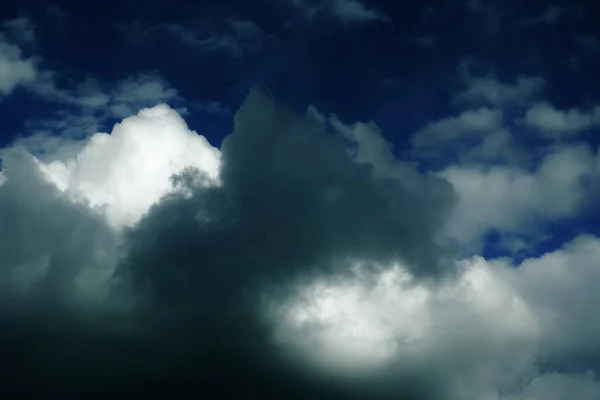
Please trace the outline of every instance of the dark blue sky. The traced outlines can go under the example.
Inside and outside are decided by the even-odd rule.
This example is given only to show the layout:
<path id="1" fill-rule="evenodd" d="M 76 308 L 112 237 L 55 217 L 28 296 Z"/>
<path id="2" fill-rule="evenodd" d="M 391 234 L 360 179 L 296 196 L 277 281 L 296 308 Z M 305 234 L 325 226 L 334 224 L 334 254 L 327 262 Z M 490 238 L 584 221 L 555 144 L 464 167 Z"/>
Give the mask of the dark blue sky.
<path id="1" fill-rule="evenodd" d="M 326 112 L 333 112 L 348 120 L 376 120 L 389 138 L 400 141 L 430 119 L 447 115 L 448 99 L 461 88 L 456 66 L 462 58 L 472 58 L 480 72 L 496 71 L 498 78 L 512 79 L 519 74 L 539 75 L 551 82 L 547 95 L 559 105 L 578 105 L 582 100 L 595 98 L 600 89 L 598 80 L 592 78 L 598 68 L 598 54 L 583 52 L 577 47 L 576 36 L 597 34 L 597 15 L 592 4 L 565 2 L 525 1 L 485 1 L 494 16 L 474 11 L 462 1 L 401 2 L 371 1 L 372 7 L 388 17 L 386 21 L 368 21 L 344 22 L 331 15 L 313 19 L 304 18 L 298 10 L 280 1 L 216 1 L 178 2 L 144 1 L 84 3 L 76 1 L 27 1 L 3 2 L 1 17 L 5 19 L 26 16 L 36 25 L 37 40 L 31 52 L 43 57 L 43 65 L 73 79 L 91 76 L 111 82 L 141 71 L 157 70 L 189 101 L 216 101 L 230 110 L 236 110 L 250 86 L 260 84 L 270 89 L 277 99 L 300 109 L 312 103 Z M 241 43 L 243 54 L 234 56 L 226 49 L 203 50 L 193 48 L 155 30 L 162 23 L 176 24 L 205 36 L 218 32 L 231 19 L 254 22 L 263 32 L 248 43 Z M 1 117 L 4 122 L 3 137 L 10 136 L 21 130 L 22 113 L 19 95 L 4 103 Z M 188 119 L 191 126 L 217 136 L 225 134 L 230 116 L 200 115 L 194 112 Z M 526 24 L 526 20 L 540 17 L 551 6 L 561 7 L 563 14 L 555 23 Z M 46 112 L 47 104 L 28 103 L 28 112 Z M 568 68 L 567 59 L 579 56 L 579 69 Z M 418 38 L 432 38 L 432 47 L 415 43 Z M 226 130 L 213 134 L 213 126 Z"/>

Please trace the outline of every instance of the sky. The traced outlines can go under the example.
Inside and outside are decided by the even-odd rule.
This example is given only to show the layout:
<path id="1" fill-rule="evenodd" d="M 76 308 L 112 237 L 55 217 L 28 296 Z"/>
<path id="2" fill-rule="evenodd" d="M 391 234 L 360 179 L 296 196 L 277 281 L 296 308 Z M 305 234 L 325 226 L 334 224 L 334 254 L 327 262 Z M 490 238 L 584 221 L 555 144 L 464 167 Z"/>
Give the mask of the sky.
<path id="1" fill-rule="evenodd" d="M 4 0 L 0 12 L 0 396 L 17 399 L 53 395 L 74 398 L 132 396 L 202 396 L 218 399 L 594 400 L 600 398 L 600 322 L 596 313 L 600 295 L 600 88 L 599 6 L 592 2 L 553 1 L 445 0 L 406 2 L 380 0 L 128 1 L 99 2 Z"/>

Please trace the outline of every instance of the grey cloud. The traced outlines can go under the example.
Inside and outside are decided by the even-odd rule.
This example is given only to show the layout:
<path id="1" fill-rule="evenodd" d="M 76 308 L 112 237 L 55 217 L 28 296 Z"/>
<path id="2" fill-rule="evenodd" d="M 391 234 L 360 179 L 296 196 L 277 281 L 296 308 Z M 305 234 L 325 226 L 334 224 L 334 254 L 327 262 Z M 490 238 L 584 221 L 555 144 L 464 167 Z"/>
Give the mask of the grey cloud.
<path id="1" fill-rule="evenodd" d="M 526 76 L 519 75 L 514 83 L 500 82 L 493 74 L 489 74 L 482 76 L 473 76 L 470 71 L 468 63 L 463 62 L 459 66 L 459 72 L 466 87 L 464 91 L 454 96 L 452 102 L 459 105 L 470 104 L 488 104 L 496 106 L 515 104 L 518 105 L 524 105 L 533 99 L 542 92 L 546 85 L 545 81 L 542 77 Z"/>
<path id="2" fill-rule="evenodd" d="M 454 202 L 449 184 L 435 177 L 424 182 L 420 192 L 413 192 L 401 177 L 389 178 L 373 175 L 371 166 L 357 162 L 347 151 L 347 139 L 327 134 L 322 124 L 311 118 L 302 118 L 253 90 L 236 116 L 234 133 L 223 142 L 220 186 L 203 186 L 202 176 L 192 169 L 173 178 L 181 191 L 168 195 L 136 226 L 120 234 L 109 228 L 101 212 L 73 200 L 46 182 L 33 157 L 4 154 L 6 182 L 0 188 L 0 268 L 6 295 L 15 298 L 1 305 L 0 349 L 5 356 L 0 364 L 4 375 L 12 383 L 1 390 L 16 390 L 22 376 L 29 380 L 21 393 L 43 390 L 84 396 L 94 390 L 113 395 L 132 391 L 166 395 L 176 389 L 194 393 L 217 390 L 221 399 L 247 397 L 249 393 L 269 393 L 274 398 L 386 398 L 404 394 L 409 398 L 437 398 L 438 388 L 427 374 L 419 374 L 424 386 L 401 377 L 405 385 L 391 385 L 391 379 L 374 377 L 358 382 L 317 374 L 294 361 L 272 341 L 273 320 L 266 307 L 292 294 L 297 284 L 316 278 L 340 279 L 353 273 L 350 267 L 357 261 L 365 261 L 372 270 L 401 259 L 418 278 L 438 277 L 453 272 L 453 252 L 436 243 L 435 234 Z M 435 192 L 435 203 L 426 200 Z"/>
<path id="3" fill-rule="evenodd" d="M 25 17 L 19 17 L 14 19 L 6 21 L 1 26 L 8 31 L 10 35 L 16 43 L 23 44 L 29 44 L 34 43 L 36 39 L 35 32 L 35 27 L 29 19 Z"/>
<path id="4" fill-rule="evenodd" d="M 13 90 L 19 86 L 24 86 L 30 84 L 35 81 L 38 73 L 34 60 L 24 56 L 21 49 L 16 45 L 8 40 L 5 36 L 0 33 L 0 95 L 5 95 L 10 94 Z"/>
<path id="5" fill-rule="evenodd" d="M 497 8 L 490 1 L 472 0 L 465 1 L 466 8 L 469 12 L 476 15 L 480 20 L 484 21 L 487 29 L 490 33 L 495 33 L 499 32 L 503 24 L 503 16 Z"/>
<path id="6" fill-rule="evenodd" d="M 466 110 L 456 116 L 452 116 L 429 122 L 426 126 L 413 134 L 411 138 L 412 154 L 422 160 L 435 160 L 435 164 L 443 163 L 442 167 L 456 161 L 462 163 L 499 162 L 518 165 L 527 162 L 528 156 L 518 144 L 510 131 L 505 126 L 502 109 L 482 107 L 476 109 Z"/>
<path id="7" fill-rule="evenodd" d="M 316 1 L 308 0 L 287 0 L 287 2 L 303 14 L 305 18 L 313 19 L 323 15 L 327 15 L 334 18 L 343 23 L 359 23 L 357 22 L 367 23 L 389 21 L 389 18 L 384 14 L 368 6 L 361 0 L 320 0 Z"/>
<path id="8" fill-rule="evenodd" d="M 599 299 L 597 287 L 600 282 L 600 272 L 597 267 L 597 261 L 600 254 L 600 243 L 597 237 L 589 236 L 581 236 L 566 245 L 561 249 L 534 259 L 529 259 L 522 263 L 513 273 L 514 284 L 537 312 L 547 334 L 544 341 L 545 351 L 564 362 L 578 365 L 598 367 L 600 360 L 600 347 L 595 339 L 600 332 L 600 324 L 595 317 L 595 305 Z"/>
<path id="9" fill-rule="evenodd" d="M 537 15 L 533 17 L 523 20 L 521 24 L 528 27 L 542 25 L 551 25 L 555 24 L 573 12 L 574 10 L 569 8 L 565 8 L 560 6 L 554 5 L 549 5 L 542 11 Z"/>
<path id="10" fill-rule="evenodd" d="M 523 119 L 525 124 L 531 128 L 542 137 L 546 139 L 559 140 L 567 137 L 576 135 L 591 128 L 596 125 L 600 125 L 600 105 L 587 112 L 574 108 L 563 110 L 556 109 L 553 105 L 548 102 L 541 102 L 534 105 L 528 109 Z"/>
<path id="11" fill-rule="evenodd" d="M 388 20 L 386 16 L 374 10 L 369 8 L 362 2 L 358 0 L 333 0 L 332 9 L 334 14 L 341 20 L 346 22 L 359 21 L 383 21 Z"/>
<path id="12" fill-rule="evenodd" d="M 415 133 L 411 139 L 412 145 L 417 148 L 430 147 L 439 145 L 457 140 L 485 134 L 491 131 L 500 129 L 502 125 L 502 112 L 497 109 L 484 108 L 473 110 L 469 110 L 465 111 L 456 117 L 450 117 L 431 122 L 421 130 Z"/>
<path id="13" fill-rule="evenodd" d="M 457 266 L 453 250 L 437 243 L 439 232 L 454 206 L 455 196 L 448 181 L 419 173 L 411 164 L 398 160 L 374 123 L 343 124 L 336 116 L 326 117 L 312 108 L 304 118 L 253 90 L 235 116 L 234 131 L 222 144 L 219 184 L 207 184 L 207 177 L 192 168 L 172 177 L 176 190 L 154 205 L 138 225 L 117 232 L 107 225 L 103 210 L 75 200 L 46 182 L 34 158 L 14 150 L 3 153 L 6 182 L 0 185 L 0 298 L 0 369 L 7 382 L 0 391 L 17 391 L 29 397 L 49 392 L 77 397 L 126 395 L 171 396 L 175 393 L 223 398 L 479 400 L 483 398 L 540 398 L 568 393 L 594 396 L 598 387 L 593 375 L 570 374 L 544 364 L 548 354 L 559 360 L 582 360 L 584 352 L 597 351 L 595 314 L 597 275 L 594 261 L 600 248 L 597 238 L 585 237 L 543 258 L 526 260 L 518 269 L 505 260 L 488 261 L 478 258 Z M 278 340 L 281 314 L 276 311 L 314 281 L 335 286 L 359 285 L 356 296 L 332 298 L 345 306 L 332 320 L 358 322 L 334 338 L 339 343 L 364 321 L 352 319 L 352 312 L 362 313 L 378 327 L 392 326 L 389 338 L 401 352 L 387 364 L 347 375 L 316 368 Z M 578 177 L 587 172 L 593 154 L 588 148 L 572 147 L 550 155 L 532 178 L 520 170 L 510 182 L 525 182 L 541 191 L 534 206 L 552 213 L 568 212 L 574 202 L 566 198 L 578 188 Z M 144 131 L 177 129 L 193 135 L 182 120 L 166 105 L 144 111 L 119 125 L 128 127 L 145 122 L 130 132 L 140 141 L 112 141 L 123 152 L 122 163 L 91 159 L 90 171 L 94 173 L 130 164 L 125 150 L 143 145 Z M 328 327 L 326 323 L 309 325 L 295 334 L 314 352 L 327 353 L 313 338 Z M 381 284 L 378 274 L 398 263 L 411 272 L 398 282 Z M 525 197 L 512 187 L 503 185 L 502 198 L 514 198 L 503 218 Z M 351 267 L 362 261 L 365 269 L 359 273 Z M 323 124 L 331 123 L 336 131 L 329 134 Z M 109 141 L 108 135 L 98 135 L 96 142 Z"/>
<path id="14" fill-rule="evenodd" d="M 177 39 L 183 44 L 199 51 L 225 52 L 233 57 L 239 58 L 256 51 L 268 41 L 272 41 L 276 40 L 275 38 L 264 31 L 254 22 L 247 20 L 230 19 L 221 24 L 209 23 L 199 24 L 200 26 L 205 25 L 212 26 L 208 33 L 203 33 L 207 30 L 206 26 L 202 29 L 196 28 L 174 23 L 161 25 L 153 28 L 148 28 L 151 33 L 164 32 L 172 37 Z"/>
<path id="15" fill-rule="evenodd" d="M 590 52 L 595 53 L 600 52 L 600 37 L 593 35 L 580 35 L 575 37 L 576 43 L 582 48 Z"/>
<path id="16" fill-rule="evenodd" d="M 190 236 L 172 244 L 196 242 L 195 237 L 207 237 L 208 242 L 199 241 L 193 246 L 199 255 L 181 260 L 182 274 L 211 273 L 194 270 L 191 265 L 200 256 L 228 265 L 244 264 L 244 270 L 235 272 L 226 282 L 235 286 L 235 281 L 264 275 L 287 280 L 301 273 L 334 271 L 352 260 L 371 260 L 378 265 L 402 258 L 416 275 L 432 276 L 445 272 L 447 252 L 433 241 L 438 225 L 452 206 L 453 197 L 448 185 L 440 180 L 431 182 L 431 191 L 446 190 L 446 202 L 441 201 L 436 208 L 422 208 L 422 194 L 417 197 L 397 180 L 372 177 L 369 166 L 355 163 L 345 150 L 344 142 L 324 134 L 318 122 L 296 117 L 292 111 L 278 107 L 262 94 L 252 91 L 243 107 L 236 114 L 235 132 L 224 141 L 222 148 L 221 186 L 214 188 L 201 188 L 192 200 L 175 198 L 164 205 L 173 211 L 165 212 L 158 206 L 138 229 L 142 239 L 146 231 L 161 231 L 150 227 L 142 228 L 148 224 L 163 226 L 162 218 L 185 224 Z M 141 274 L 161 285 L 165 278 L 157 265 L 155 270 L 149 265 L 163 262 L 145 249 L 153 245 L 143 243 L 143 256 L 148 262 L 133 264 L 147 266 L 147 270 L 132 270 L 136 274 Z M 205 226 L 192 223 L 194 216 L 206 215 L 209 223 Z M 233 253 L 227 250 L 232 243 L 240 247 Z M 337 193 L 335 197 L 325 196 L 327 192 Z M 184 214 L 175 216 L 178 210 Z"/>
<path id="17" fill-rule="evenodd" d="M 452 183 L 460 199 L 459 204 L 449 222 L 450 235 L 463 243 L 477 242 L 488 229 L 494 229 L 508 233 L 531 233 L 535 233 L 534 223 L 547 222 L 575 216 L 584 211 L 591 193 L 589 183 L 598 179 L 594 152 L 588 145 L 571 145 L 557 148 L 547 154 L 533 172 L 519 167 L 509 166 L 450 166 L 440 173 Z"/>

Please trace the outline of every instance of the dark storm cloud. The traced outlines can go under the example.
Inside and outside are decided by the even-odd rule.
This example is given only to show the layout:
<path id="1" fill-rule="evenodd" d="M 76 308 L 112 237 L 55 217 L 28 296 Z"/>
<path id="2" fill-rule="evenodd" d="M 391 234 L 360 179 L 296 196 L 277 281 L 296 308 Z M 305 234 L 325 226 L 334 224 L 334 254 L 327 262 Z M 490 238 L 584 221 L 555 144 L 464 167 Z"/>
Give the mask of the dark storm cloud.
<path id="1" fill-rule="evenodd" d="M 428 202 L 407 191 L 401 182 L 374 178 L 370 167 L 358 164 L 351 158 L 341 138 L 327 135 L 318 121 L 298 117 L 290 110 L 276 105 L 267 97 L 253 90 L 236 116 L 234 133 L 223 142 L 222 153 L 221 185 L 217 187 L 194 186 L 194 171 L 189 172 L 178 179 L 182 185 L 192 185 L 190 197 L 176 195 L 166 199 L 152 210 L 129 235 L 130 252 L 120 272 L 149 301 L 150 313 L 158 325 L 188 332 L 186 337 L 178 337 L 173 345 L 187 355 L 193 354 L 218 377 L 235 380 L 248 373 L 247 368 L 260 375 L 253 382 L 267 390 L 285 378 L 288 366 L 280 357 L 281 350 L 272 345 L 268 314 L 264 315 L 263 303 L 281 300 L 286 286 L 313 277 L 349 275 L 355 262 L 365 261 L 375 266 L 388 265 L 395 260 L 404 260 L 416 275 L 431 277 L 443 274 L 450 264 L 450 252 L 434 242 L 434 236 L 441 220 L 453 203 L 453 193 L 444 181 L 433 180 L 431 191 L 443 188 L 445 197 L 438 208 L 423 208 Z M 164 315 L 155 313 L 166 307 Z"/>
<path id="2" fill-rule="evenodd" d="M 171 395 L 180 390 L 202 394 L 210 390 L 213 398 L 372 398 L 398 392 L 396 383 L 391 391 L 389 378 L 383 376 L 354 383 L 303 368 L 272 341 L 273 315 L 268 314 L 269 305 L 285 300 L 297 283 L 316 278 L 349 276 L 356 262 L 364 262 L 373 269 L 400 260 L 419 278 L 440 277 L 453 265 L 451 252 L 435 242 L 435 235 L 455 199 L 449 185 L 441 179 L 427 179 L 428 189 L 413 193 L 401 179 L 376 178 L 369 165 L 354 162 L 344 138 L 326 133 L 323 124 L 311 118 L 302 118 L 257 91 L 252 91 L 235 117 L 235 131 L 223 142 L 220 186 L 204 185 L 202 175 L 192 169 L 173 178 L 180 190 L 162 199 L 139 224 L 120 237 L 91 208 L 75 203 L 45 181 L 34 160 L 28 156 L 5 157 L 7 181 L 0 188 L 1 270 L 8 300 L 3 303 L 2 328 L 3 372 L 11 383 L 2 390 L 17 390 L 21 378 L 30 383 L 20 393 L 42 389 L 77 395 L 97 391 L 115 394 L 130 390 Z M 399 391 L 422 398 L 431 390 L 417 380 Z M 436 201 L 427 200 L 428 193 L 436 193 Z"/>

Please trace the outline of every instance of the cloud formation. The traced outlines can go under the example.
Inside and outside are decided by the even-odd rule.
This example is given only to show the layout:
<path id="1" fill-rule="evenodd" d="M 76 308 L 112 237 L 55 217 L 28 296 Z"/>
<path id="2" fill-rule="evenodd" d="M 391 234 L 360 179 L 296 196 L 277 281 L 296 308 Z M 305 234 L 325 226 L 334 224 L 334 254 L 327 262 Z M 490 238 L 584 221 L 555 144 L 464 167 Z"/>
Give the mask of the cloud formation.
<path id="1" fill-rule="evenodd" d="M 556 109 L 553 105 L 548 102 L 539 102 L 528 109 L 524 118 L 524 122 L 542 137 L 546 139 L 559 140 L 566 137 L 573 136 L 600 124 L 600 106 L 598 106 L 588 112 L 582 111 L 576 108 L 565 110 Z"/>
<path id="2" fill-rule="evenodd" d="M 18 148 L 3 150 L 4 179 L 0 186 L 0 283 L 2 290 L 0 350 L 5 354 L 0 366 L 12 384 L 1 389 L 32 395 L 37 389 L 84 396 L 98 390 L 109 396 L 128 392 L 166 394 L 183 390 L 190 394 L 218 390 L 219 398 L 238 398 L 253 392 L 288 398 L 403 398 L 462 400 L 527 396 L 541 400 L 548 393 L 598 393 L 594 374 L 551 367 L 572 359 L 591 361 L 597 354 L 593 320 L 595 297 L 575 294 L 592 292 L 599 279 L 593 265 L 600 247 L 598 238 L 582 236 L 559 250 L 538 259 L 526 259 L 517 269 L 509 260 L 460 259 L 437 238 L 454 207 L 453 184 L 461 197 L 467 193 L 457 181 L 465 171 L 446 171 L 443 178 L 418 173 L 411 164 L 398 160 L 374 123 L 345 124 L 312 108 L 302 117 L 259 92 L 252 90 L 235 117 L 234 131 L 218 150 L 190 129 L 175 111 L 164 104 L 143 110 L 117 124 L 110 135 L 99 133 L 84 142 L 75 156 L 44 162 Z M 518 199 L 534 199 L 535 212 L 568 214 L 577 201 L 578 177 L 590 168 L 592 154 L 588 148 L 573 146 L 551 153 L 533 175 L 516 169 L 508 182 L 525 184 L 502 193 L 514 194 L 511 210 L 530 206 Z M 478 219 L 490 217 L 460 197 L 459 209 Z M 501 186 L 489 178 L 503 171 L 489 171 L 487 193 Z M 570 311 L 568 299 L 578 298 L 577 312 Z M 328 134 L 325 124 L 332 124 L 336 131 Z M 524 220 L 531 209 L 518 214 Z M 502 218 L 489 223 L 510 223 Z"/>
<path id="3" fill-rule="evenodd" d="M 32 83 L 37 78 L 37 71 L 35 63 L 32 59 L 23 55 L 22 51 L 17 45 L 10 41 L 0 32 L 0 95 L 6 95 L 11 93 L 15 88 Z"/>
<path id="4" fill-rule="evenodd" d="M 440 174 L 452 183 L 460 199 L 448 226 L 450 235 L 463 243 L 475 242 L 491 229 L 512 233 L 531 233 L 538 224 L 575 216 L 584 210 L 589 200 L 589 182 L 599 178 L 595 152 L 588 145 L 572 145 L 558 148 L 544 157 L 540 164 L 534 171 L 512 166 L 450 166 Z"/>
<path id="5" fill-rule="evenodd" d="M 317 1 L 305 0 L 287 0 L 289 4 L 303 13 L 306 18 L 313 19 L 321 15 L 327 15 L 334 18 L 339 21 L 345 23 L 369 23 L 387 21 L 389 20 L 386 15 L 370 7 L 360 0 L 321 0 Z"/>
<path id="6" fill-rule="evenodd" d="M 547 84 L 544 79 L 540 77 L 530 76 L 518 76 L 515 83 L 500 82 L 492 73 L 481 76 L 473 76 L 470 70 L 470 65 L 466 62 L 462 62 L 459 66 L 459 72 L 462 80 L 466 87 L 464 91 L 454 96 L 452 103 L 459 105 L 485 104 L 487 105 L 498 106 L 514 104 L 519 105 L 525 105 L 541 93 Z"/>
<path id="7" fill-rule="evenodd" d="M 371 167 L 356 161 L 347 151 L 346 139 L 329 135 L 318 120 L 298 116 L 254 90 L 236 115 L 234 133 L 225 140 L 220 152 L 190 130 L 174 111 L 165 105 L 142 111 L 117 125 L 111 135 L 97 134 L 88 139 L 75 158 L 43 163 L 18 148 L 3 151 L 6 182 L 0 186 L 2 235 L 12 240 L 3 240 L 3 284 L 14 299 L 5 304 L 14 328 L 32 322 L 28 310 L 40 308 L 37 298 L 48 303 L 42 309 L 65 318 L 64 324 L 52 329 L 52 318 L 37 320 L 33 334 L 45 353 L 22 359 L 20 367 L 10 372 L 15 379 L 35 367 L 45 371 L 57 361 L 62 367 L 36 381 L 34 387 L 54 387 L 79 376 L 69 365 L 84 365 L 104 377 L 109 364 L 121 361 L 112 351 L 136 337 L 143 342 L 131 350 L 131 360 L 117 369 L 112 390 L 117 390 L 121 378 L 133 385 L 148 374 L 165 373 L 171 368 L 187 374 L 195 363 L 203 359 L 220 378 L 245 376 L 242 387 L 272 387 L 275 382 L 289 380 L 313 393 L 331 385 L 305 375 L 308 370 L 280 355 L 281 351 L 273 340 L 274 315 L 267 310 L 294 292 L 299 283 L 319 278 L 338 279 L 353 273 L 352 266 L 358 259 L 363 265 L 363 273 L 371 274 L 394 260 L 401 260 L 411 274 L 422 279 L 446 275 L 454 270 L 451 251 L 435 241 L 435 234 L 454 201 L 450 185 L 438 178 L 424 179 L 418 193 L 405 186 L 400 175 L 394 178 L 373 175 Z M 85 347 L 76 353 L 58 354 L 55 345 L 86 326 L 87 333 L 78 339 Z M 107 347 L 101 355 L 85 348 L 95 341 Z M 153 355 L 135 352 L 157 344 L 162 343 Z M 434 202 L 426 201 L 428 191 L 442 196 Z M 133 372 L 131 361 L 145 365 Z M 9 360 L 24 356 L 12 350 Z M 105 326 L 107 314 L 116 322 Z M 80 390 L 87 390 L 87 380 L 83 379 Z M 199 332 L 191 337 L 181 336 L 193 331 Z M 245 339 L 236 333 L 246 331 Z"/>

